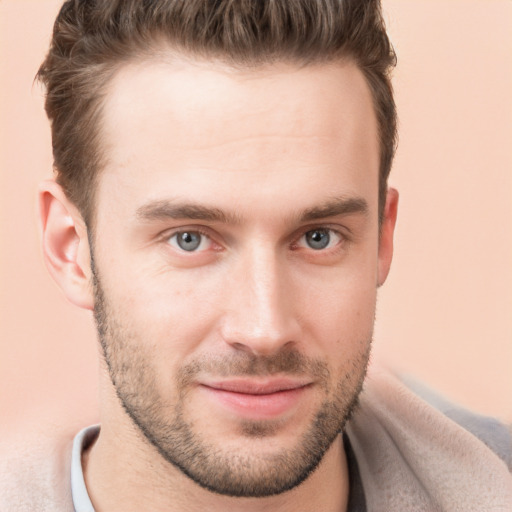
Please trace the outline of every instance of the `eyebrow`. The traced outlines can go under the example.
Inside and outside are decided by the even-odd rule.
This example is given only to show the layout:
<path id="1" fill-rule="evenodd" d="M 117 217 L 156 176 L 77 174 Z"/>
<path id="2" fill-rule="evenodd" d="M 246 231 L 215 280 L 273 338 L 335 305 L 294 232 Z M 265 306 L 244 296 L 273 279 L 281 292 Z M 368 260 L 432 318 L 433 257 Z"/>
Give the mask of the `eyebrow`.
<path id="1" fill-rule="evenodd" d="M 136 213 L 136 217 L 141 220 L 146 221 L 173 219 L 184 219 L 199 220 L 224 223 L 229 224 L 238 224 L 241 220 L 238 215 L 226 212 L 218 208 L 205 206 L 199 204 L 189 203 L 180 204 L 166 199 L 152 202 L 146 204 L 137 209 Z"/>
<path id="2" fill-rule="evenodd" d="M 368 213 L 368 204 L 365 199 L 358 197 L 345 198 L 339 197 L 328 201 L 322 205 L 305 210 L 300 217 L 302 222 L 317 220 L 325 218 L 355 214 L 360 214 L 366 216 Z"/>
<path id="3" fill-rule="evenodd" d="M 177 203 L 171 200 L 160 200 L 150 202 L 140 207 L 136 210 L 136 216 L 139 220 L 146 221 L 153 221 L 173 219 L 185 219 L 224 223 L 225 224 L 240 224 L 242 219 L 238 214 L 225 211 L 215 207 L 206 206 L 194 203 Z M 300 222 L 307 222 L 332 217 L 356 214 L 368 215 L 368 204 L 365 199 L 358 197 L 346 198 L 342 197 L 332 199 L 319 206 L 306 209 L 299 216 Z"/>

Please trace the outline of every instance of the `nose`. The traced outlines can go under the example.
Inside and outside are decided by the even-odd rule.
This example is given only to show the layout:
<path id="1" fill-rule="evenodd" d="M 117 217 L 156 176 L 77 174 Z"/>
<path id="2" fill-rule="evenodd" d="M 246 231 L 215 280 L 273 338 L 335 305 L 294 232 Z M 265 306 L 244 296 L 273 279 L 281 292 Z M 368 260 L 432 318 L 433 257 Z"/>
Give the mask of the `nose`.
<path id="1" fill-rule="evenodd" d="M 271 355 L 280 351 L 285 347 L 294 345 L 299 341 L 300 331 L 299 319 L 294 308 L 294 298 L 293 287 L 287 271 L 285 258 L 280 258 L 276 251 L 259 246 L 249 251 L 237 261 L 236 268 L 232 274 L 225 292 L 228 297 L 221 327 L 223 340 L 234 348 L 257 355 Z"/>

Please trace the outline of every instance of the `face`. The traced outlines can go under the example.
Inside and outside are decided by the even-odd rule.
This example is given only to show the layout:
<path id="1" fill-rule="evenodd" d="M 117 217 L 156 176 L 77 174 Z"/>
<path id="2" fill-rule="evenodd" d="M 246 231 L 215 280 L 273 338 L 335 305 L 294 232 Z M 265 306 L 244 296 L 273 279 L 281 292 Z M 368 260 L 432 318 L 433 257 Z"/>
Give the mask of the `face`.
<path id="1" fill-rule="evenodd" d="M 283 64 L 243 72 L 217 64 L 170 59 L 133 64 L 122 69 L 112 83 L 105 102 L 102 135 L 109 160 L 98 185 L 94 234 L 95 316 L 118 407 L 130 417 L 146 443 L 199 484 L 215 492 L 236 496 L 263 496 L 282 492 L 301 483 L 316 466 L 342 429 L 356 402 L 365 374 L 371 342 L 379 270 L 378 217 L 378 136 L 370 92 L 359 70 L 349 62 L 299 68 Z"/>

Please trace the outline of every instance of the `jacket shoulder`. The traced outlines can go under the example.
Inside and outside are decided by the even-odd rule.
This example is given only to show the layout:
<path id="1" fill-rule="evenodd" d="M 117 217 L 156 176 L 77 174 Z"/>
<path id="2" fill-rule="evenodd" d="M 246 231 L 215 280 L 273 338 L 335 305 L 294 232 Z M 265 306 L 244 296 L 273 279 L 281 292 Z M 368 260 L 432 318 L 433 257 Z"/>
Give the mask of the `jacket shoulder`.
<path id="1" fill-rule="evenodd" d="M 70 467 L 72 440 L 66 436 L 58 439 L 52 435 L 29 435 L 21 436 L 18 432 L 17 436 L 4 436 L 0 443 L 0 511 L 5 512 L 70 512 L 73 508 L 70 487 Z"/>
<path id="2" fill-rule="evenodd" d="M 512 473 L 512 425 L 507 425 L 493 417 L 479 414 L 455 404 L 438 393 L 429 388 L 423 384 L 409 377 L 401 377 L 400 380 L 412 391 L 421 398 L 434 407 L 447 417 L 462 427 L 481 441 L 507 464 L 508 468 Z"/>

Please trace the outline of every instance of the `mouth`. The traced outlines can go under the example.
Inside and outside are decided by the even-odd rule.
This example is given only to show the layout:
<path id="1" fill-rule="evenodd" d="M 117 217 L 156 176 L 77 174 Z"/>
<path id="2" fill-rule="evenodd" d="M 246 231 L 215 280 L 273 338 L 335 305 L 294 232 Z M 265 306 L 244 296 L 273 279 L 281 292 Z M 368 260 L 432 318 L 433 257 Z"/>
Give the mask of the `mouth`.
<path id="1" fill-rule="evenodd" d="M 291 412 L 296 408 L 312 386 L 312 380 L 284 378 L 274 378 L 270 379 L 232 379 L 219 381 L 203 382 L 198 386 L 215 405 L 219 405 L 236 416 L 247 419 L 258 420 L 277 418 Z"/>

